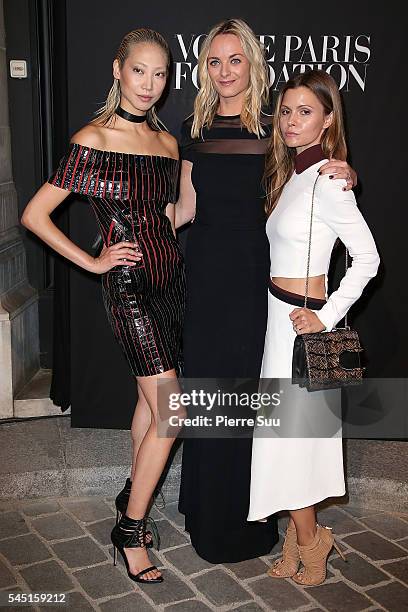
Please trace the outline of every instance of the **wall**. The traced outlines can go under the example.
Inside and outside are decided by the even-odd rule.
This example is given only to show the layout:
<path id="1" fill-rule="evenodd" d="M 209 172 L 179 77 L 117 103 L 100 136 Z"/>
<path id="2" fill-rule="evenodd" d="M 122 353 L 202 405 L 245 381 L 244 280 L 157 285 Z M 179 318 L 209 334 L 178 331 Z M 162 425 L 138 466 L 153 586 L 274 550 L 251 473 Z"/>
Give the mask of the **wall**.
<path id="1" fill-rule="evenodd" d="M 324 10 L 318 16 L 304 3 L 289 11 L 277 3 L 255 0 L 238 4 L 230 0 L 215 3 L 192 3 L 183 0 L 176 12 L 170 3 L 135 5 L 134 0 L 123 0 L 112 10 L 112 0 L 68 0 L 66 21 L 67 59 L 60 72 L 66 77 L 69 134 L 73 134 L 90 119 L 105 98 L 112 81 L 112 59 L 123 34 L 132 27 L 145 26 L 155 28 L 165 36 L 171 47 L 172 67 L 168 94 L 159 115 L 175 136 L 179 136 L 181 121 L 191 113 L 196 92 L 197 54 L 204 35 L 214 23 L 228 16 L 239 16 L 246 20 L 265 44 L 271 75 L 271 89 L 274 97 L 287 78 L 311 67 L 321 67 L 331 73 L 340 86 L 345 109 L 351 163 L 358 173 L 359 183 L 356 193 L 359 205 L 375 237 L 382 261 L 378 276 L 370 282 L 361 300 L 352 308 L 350 320 L 359 332 L 365 351 L 364 356 L 368 377 L 390 379 L 406 377 L 408 369 L 408 328 L 403 324 L 406 307 L 408 286 L 400 280 L 405 277 L 405 247 L 408 218 L 404 188 L 405 161 L 399 150 L 401 143 L 400 127 L 395 129 L 387 118 L 404 116 L 404 95 L 400 95 L 404 32 L 393 2 L 388 3 L 386 10 L 364 0 L 358 3 L 346 0 L 339 15 Z M 127 426 L 133 407 L 133 381 L 126 383 L 127 365 L 121 357 L 116 358 L 113 338 L 101 304 L 99 279 L 72 267 L 69 272 L 69 316 L 56 322 L 61 327 L 70 325 L 69 333 L 72 366 L 70 399 L 74 422 L 80 426 Z M 96 231 L 94 215 L 90 207 L 78 200 L 70 205 L 68 213 L 71 238 L 83 248 L 90 250 Z M 336 287 L 345 270 L 339 248 L 333 264 L 332 286 Z M 67 375 L 66 361 L 54 360 L 54 370 Z M 121 380 L 115 389 L 115 398 L 111 397 L 113 368 L 117 368 L 114 380 Z M 117 424 L 105 424 L 104 414 L 112 415 Z M 81 356 L 86 353 L 88 370 L 83 372 Z M 119 411 L 111 411 L 112 404 L 122 406 L 123 420 Z M 378 437 L 395 437 L 384 431 Z M 106 353 L 113 357 L 111 361 L 106 360 Z M 388 399 L 382 406 L 387 410 Z"/>
<path id="2" fill-rule="evenodd" d="M 37 293 L 28 285 L 25 252 L 18 223 L 17 197 L 13 179 L 11 156 L 7 77 L 8 66 L 6 60 L 6 40 L 4 23 L 3 0 L 0 0 L 0 418 L 13 417 L 13 398 L 39 368 L 38 325 Z"/>

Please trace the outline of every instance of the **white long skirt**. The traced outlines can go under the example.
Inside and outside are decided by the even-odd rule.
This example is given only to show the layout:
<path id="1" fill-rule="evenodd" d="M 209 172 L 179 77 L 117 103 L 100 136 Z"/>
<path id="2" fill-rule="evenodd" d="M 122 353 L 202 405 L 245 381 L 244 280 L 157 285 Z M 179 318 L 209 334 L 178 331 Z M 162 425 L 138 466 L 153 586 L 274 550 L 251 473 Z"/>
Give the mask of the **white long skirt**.
<path id="1" fill-rule="evenodd" d="M 284 390 L 279 413 L 283 428 L 265 425 L 255 427 L 252 452 L 249 521 L 259 520 L 281 510 L 293 510 L 308 507 L 331 496 L 344 496 L 345 488 L 342 448 L 340 390 L 310 392 L 291 383 L 293 343 L 296 335 L 288 315 L 296 306 L 285 302 L 268 292 L 268 321 L 261 375 L 262 379 L 280 379 L 277 389 Z M 318 437 L 310 437 L 324 420 L 323 428 L 319 427 Z"/>

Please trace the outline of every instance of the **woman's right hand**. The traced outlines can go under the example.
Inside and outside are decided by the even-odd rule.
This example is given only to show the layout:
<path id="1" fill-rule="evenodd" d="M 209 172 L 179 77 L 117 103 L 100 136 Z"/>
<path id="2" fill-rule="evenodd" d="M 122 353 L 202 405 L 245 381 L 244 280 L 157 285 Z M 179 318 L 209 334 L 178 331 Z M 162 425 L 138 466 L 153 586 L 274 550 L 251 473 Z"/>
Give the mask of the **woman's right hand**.
<path id="1" fill-rule="evenodd" d="M 126 265 L 133 266 L 144 257 L 141 252 L 137 243 L 127 242 L 121 242 L 108 247 L 104 247 L 99 257 L 95 258 L 92 266 L 91 271 L 98 274 L 102 274 L 107 272 L 116 266 L 121 265 L 121 266 Z"/>
<path id="2" fill-rule="evenodd" d="M 72 242 L 52 221 L 50 215 L 70 194 L 69 190 L 57 187 L 46 182 L 33 197 L 28 204 L 22 216 L 21 221 L 24 226 L 35 234 L 58 253 L 85 270 L 98 274 L 102 274 L 119 265 L 132 267 L 143 258 L 138 243 L 125 241 L 103 248 L 99 256 L 95 258 Z"/>

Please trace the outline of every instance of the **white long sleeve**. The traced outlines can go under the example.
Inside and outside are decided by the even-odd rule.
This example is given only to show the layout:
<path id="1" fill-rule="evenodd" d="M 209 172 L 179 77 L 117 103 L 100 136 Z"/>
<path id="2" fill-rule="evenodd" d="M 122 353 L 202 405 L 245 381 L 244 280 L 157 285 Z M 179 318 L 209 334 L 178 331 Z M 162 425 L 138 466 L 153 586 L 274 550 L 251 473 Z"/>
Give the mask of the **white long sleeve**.
<path id="1" fill-rule="evenodd" d="M 270 277 L 299 278 L 306 278 L 310 222 L 313 188 L 315 184 L 313 224 L 309 273 L 310 277 L 325 275 L 327 284 L 327 278 L 333 247 L 338 237 L 348 249 L 353 263 L 342 280 L 338 289 L 329 297 L 327 303 L 318 311 L 318 316 L 329 332 L 342 319 L 348 310 L 359 298 L 370 279 L 376 275 L 379 264 L 379 257 L 373 237 L 356 203 L 355 197 L 352 191 L 343 191 L 346 181 L 329 179 L 328 175 L 317 175 L 318 170 L 327 160 L 322 159 L 298 172 L 294 172 L 282 191 L 276 207 L 268 218 L 266 229 L 270 245 Z M 307 150 L 297 157 L 303 156 L 303 160 L 311 152 Z"/>
<path id="2" fill-rule="evenodd" d="M 315 197 L 314 220 L 319 220 L 331 228 L 347 248 L 352 259 L 352 264 L 348 269 L 340 284 L 339 288 L 331 294 L 327 302 L 317 314 L 328 332 L 342 319 L 352 305 L 358 300 L 369 280 L 376 275 L 380 260 L 372 234 L 366 222 L 358 208 L 352 191 L 342 191 L 345 181 L 333 180 L 329 179 L 327 175 L 321 175 L 318 180 L 316 187 Z M 312 232 L 312 250 L 319 247 L 314 242 Z"/>

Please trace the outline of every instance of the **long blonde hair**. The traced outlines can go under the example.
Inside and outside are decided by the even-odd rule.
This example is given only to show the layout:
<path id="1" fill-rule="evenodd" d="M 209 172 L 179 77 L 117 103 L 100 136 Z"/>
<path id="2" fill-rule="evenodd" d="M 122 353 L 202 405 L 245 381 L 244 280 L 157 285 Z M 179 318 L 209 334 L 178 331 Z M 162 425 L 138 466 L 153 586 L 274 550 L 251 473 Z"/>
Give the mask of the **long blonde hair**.
<path id="1" fill-rule="evenodd" d="M 282 101 L 286 91 L 300 87 L 306 87 L 312 91 L 323 106 L 325 115 L 333 114 L 331 125 L 324 132 L 321 142 L 321 147 L 326 158 L 334 157 L 339 160 L 345 160 L 347 156 L 347 147 L 346 143 L 341 99 L 338 87 L 334 79 L 328 74 L 321 70 L 313 70 L 306 73 L 297 75 L 285 84 L 279 94 L 276 104 L 273 122 L 273 130 L 266 154 L 266 160 L 264 178 L 267 192 L 266 207 L 266 212 L 269 216 L 276 205 L 283 188 L 293 173 L 296 150 L 287 146 L 280 129 L 280 120 Z"/>
<path id="2" fill-rule="evenodd" d="M 252 30 L 245 21 L 238 19 L 230 19 L 222 22 L 213 27 L 205 39 L 198 58 L 198 72 L 200 88 L 195 100 L 194 109 L 194 117 L 192 125 L 191 135 L 194 139 L 199 136 L 203 127 L 210 127 L 216 114 L 219 102 L 219 96 L 210 78 L 207 65 L 210 47 L 215 37 L 221 34 L 232 34 L 238 37 L 242 45 L 244 53 L 250 64 L 250 71 L 249 84 L 241 114 L 241 123 L 248 131 L 261 137 L 264 133 L 260 120 L 262 106 L 268 103 L 269 82 L 267 65 L 262 47 Z"/>
<path id="3" fill-rule="evenodd" d="M 167 70 L 169 69 L 170 61 L 170 50 L 167 42 L 162 35 L 154 30 L 146 28 L 140 28 L 131 31 L 124 36 L 119 47 L 114 59 L 118 61 L 119 68 L 122 68 L 130 52 L 132 45 L 140 43 L 150 43 L 158 45 L 165 53 L 167 60 Z M 114 116 L 117 108 L 119 107 L 121 98 L 120 80 L 115 78 L 106 100 L 103 106 L 96 112 L 96 116 L 90 123 L 104 126 L 110 122 Z M 147 121 L 150 127 L 156 130 L 161 130 L 166 127 L 159 120 L 154 106 L 147 111 Z"/>

